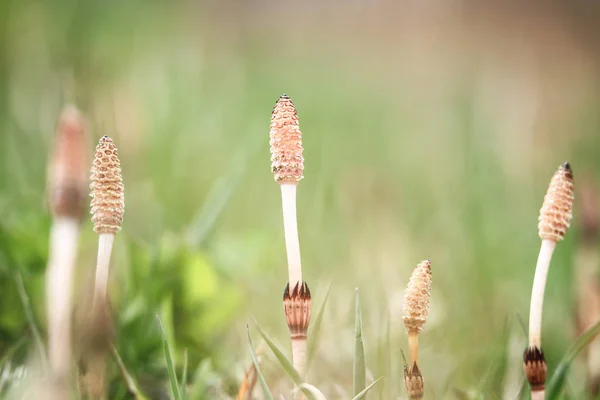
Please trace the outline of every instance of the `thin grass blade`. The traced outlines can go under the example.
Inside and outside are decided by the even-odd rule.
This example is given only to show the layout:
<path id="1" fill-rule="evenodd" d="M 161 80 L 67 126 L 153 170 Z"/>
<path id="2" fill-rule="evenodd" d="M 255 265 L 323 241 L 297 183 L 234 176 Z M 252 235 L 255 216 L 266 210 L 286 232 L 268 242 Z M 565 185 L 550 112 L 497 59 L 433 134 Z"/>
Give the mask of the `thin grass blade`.
<path id="1" fill-rule="evenodd" d="M 356 396 L 366 387 L 366 373 L 364 347 L 362 339 L 362 321 L 360 308 L 359 293 L 358 288 L 356 288 L 355 297 L 355 345 L 353 369 L 353 395 Z"/>
<path id="2" fill-rule="evenodd" d="M 167 362 L 167 366 L 171 388 L 172 388 L 173 395 L 175 400 L 181 400 L 181 395 L 172 357 L 170 349 L 160 317 L 158 315 L 156 316 L 161 335 L 162 343 L 165 356 Z"/>
<path id="3" fill-rule="evenodd" d="M 129 392 L 133 395 L 136 400 L 149 400 L 142 392 L 134 378 L 130 375 L 122 360 L 115 347 L 113 346 L 111 350 L 114 358 L 119 368 L 121 374 L 124 380 Z"/>
<path id="4" fill-rule="evenodd" d="M 188 400 L 187 385 L 188 363 L 188 353 L 187 349 L 184 349 L 184 359 L 183 370 L 181 380 L 181 389 L 180 389 L 182 400 Z"/>
<path id="5" fill-rule="evenodd" d="M 301 384 L 301 386 L 300 384 L 296 390 L 300 390 L 305 394 L 309 395 L 310 396 L 316 400 L 327 400 L 327 399 L 321 391 L 316 387 L 312 385 L 305 383 Z"/>
<path id="6" fill-rule="evenodd" d="M 248 325 L 247 326 L 247 334 L 248 344 L 251 356 L 256 372 L 258 378 L 260 382 L 263 389 L 264 395 L 266 400 L 275 400 L 271 393 L 271 392 L 263 375 L 260 370 L 260 368 L 258 360 L 251 338 Z"/>
<path id="7" fill-rule="evenodd" d="M 46 351 L 38 328 L 36 324 L 33 310 L 32 310 L 28 295 L 25 288 L 21 274 L 17 272 L 15 275 L 15 279 L 19 296 L 21 300 L 28 325 L 33 336 L 44 370 L 47 370 L 48 362 L 46 355 Z"/>
<path id="8" fill-rule="evenodd" d="M 313 358 L 316 351 L 323 319 L 325 307 L 327 303 L 331 287 L 331 282 L 326 291 L 324 299 L 322 303 L 317 312 L 316 317 L 313 324 L 310 332 L 308 336 L 308 345 L 307 367 L 309 366 Z"/>
<path id="9" fill-rule="evenodd" d="M 556 368 L 554 373 L 551 378 L 546 390 L 547 399 L 550 400 L 558 399 L 565 383 L 567 374 L 571 364 L 575 358 L 600 332 L 600 321 L 581 334 L 577 339 L 570 347 L 565 354 Z"/>
<path id="10" fill-rule="evenodd" d="M 353 398 L 352 400 L 359 400 L 365 398 L 366 394 L 370 391 L 370 389 L 374 387 L 382 378 L 379 378 L 373 382 L 359 393 L 354 397 Z"/>
<path id="11" fill-rule="evenodd" d="M 293 365 L 290 361 L 284 354 L 280 347 L 265 333 L 255 320 L 255 324 L 261 335 L 277 359 L 284 370 L 288 374 L 295 384 L 299 386 L 303 382 Z"/>

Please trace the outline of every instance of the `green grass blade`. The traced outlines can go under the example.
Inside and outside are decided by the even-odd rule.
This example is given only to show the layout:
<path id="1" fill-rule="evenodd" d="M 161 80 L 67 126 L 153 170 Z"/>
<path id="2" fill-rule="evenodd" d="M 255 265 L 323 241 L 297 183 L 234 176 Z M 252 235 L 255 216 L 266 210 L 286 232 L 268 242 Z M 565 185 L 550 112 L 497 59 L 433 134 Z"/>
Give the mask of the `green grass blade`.
<path id="1" fill-rule="evenodd" d="M 254 321 L 256 326 L 260 333 L 263 338 L 279 362 L 282 367 L 285 371 L 290 377 L 293 381 L 298 386 L 303 383 L 301 378 L 290 360 L 286 357 L 281 349 L 261 328 L 256 321 Z"/>
<path id="2" fill-rule="evenodd" d="M 362 321 L 360 308 L 359 293 L 358 288 L 356 288 L 355 297 L 355 345 L 353 369 L 353 393 L 355 397 L 366 387 L 366 372 L 364 348 L 362 338 Z"/>
<path id="3" fill-rule="evenodd" d="M 575 358 L 600 332 L 600 321 L 587 330 L 580 336 L 577 339 L 570 347 L 565 354 L 556 368 L 554 373 L 551 378 L 546 391 L 547 399 L 550 400 L 557 399 L 565 383 L 566 377 L 571 364 Z"/>
<path id="4" fill-rule="evenodd" d="M 254 322 L 261 335 L 277 359 L 284 370 L 292 380 L 296 386 L 300 386 L 304 383 L 302 379 L 294 367 L 292 363 L 284 354 L 280 347 L 266 334 L 258 324 L 255 319 Z M 303 391 L 307 396 L 311 400 L 319 400 L 314 397 L 312 393 L 304 390 Z"/>
<path id="5" fill-rule="evenodd" d="M 370 389 L 374 387 L 382 378 L 379 378 L 373 382 L 359 393 L 354 397 L 353 398 L 352 400 L 359 400 L 365 398 L 366 394 L 368 393 Z"/>
<path id="6" fill-rule="evenodd" d="M 171 353 L 169 346 L 162 323 L 159 316 L 156 316 L 161 335 L 162 343 L 165 356 L 167 363 L 169 378 L 173 394 L 175 400 L 181 400 L 181 396 L 178 383 L 173 361 Z"/>
<path id="7" fill-rule="evenodd" d="M 149 400 L 142 392 L 134 378 L 130 375 L 123 362 L 114 345 L 111 350 L 118 367 L 127 387 L 128 390 L 133 396 L 136 400 Z"/>
<path id="8" fill-rule="evenodd" d="M 35 322 L 34 313 L 31 307 L 28 294 L 27 293 L 20 273 L 15 273 L 15 279 L 19 296 L 21 300 L 25 314 L 27 322 L 32 333 L 40 359 L 44 369 L 46 370 L 48 366 L 48 362 L 44 345 L 38 328 Z"/>
<path id="9" fill-rule="evenodd" d="M 310 396 L 316 400 L 327 400 L 327 399 L 321 391 L 316 387 L 312 385 L 306 383 L 302 383 L 296 390 L 300 390 L 305 394 L 306 394 Z"/>
<path id="10" fill-rule="evenodd" d="M 308 341 L 307 345 L 308 349 L 307 362 L 307 368 L 309 367 L 312 360 L 316 351 L 321 329 L 324 313 L 325 307 L 327 303 L 331 287 L 331 282 L 326 291 L 324 299 L 320 307 L 317 312 L 316 317 L 313 324 L 310 332 L 308 336 Z"/>
<path id="11" fill-rule="evenodd" d="M 188 363 L 188 352 L 186 348 L 184 351 L 184 360 L 182 376 L 181 381 L 181 388 L 180 390 L 182 399 L 184 400 L 188 400 L 187 385 Z"/>
<path id="12" fill-rule="evenodd" d="M 247 334 L 248 344 L 251 356 L 256 372 L 258 378 L 260 382 L 263 389 L 264 395 L 266 400 L 274 400 L 274 399 L 264 377 L 261 372 L 257 356 L 252 343 L 248 325 L 247 326 Z"/>

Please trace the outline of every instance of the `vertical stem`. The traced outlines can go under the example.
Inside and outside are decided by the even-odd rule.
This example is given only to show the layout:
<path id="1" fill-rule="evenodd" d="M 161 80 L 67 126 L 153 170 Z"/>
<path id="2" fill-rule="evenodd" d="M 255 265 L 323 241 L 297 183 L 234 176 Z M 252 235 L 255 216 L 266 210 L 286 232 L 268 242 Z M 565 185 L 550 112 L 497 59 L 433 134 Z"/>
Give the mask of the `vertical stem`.
<path id="1" fill-rule="evenodd" d="M 529 346 L 541 349 L 541 331 L 544 294 L 548 271 L 553 252 L 556 246 L 556 242 L 545 239 L 542 242 L 537 262 L 532 290 L 530 310 L 529 333 Z"/>
<path id="2" fill-rule="evenodd" d="M 418 362 L 418 333 L 414 332 L 410 332 L 408 335 L 409 349 L 409 367 L 413 366 L 415 362 Z"/>
<path id="3" fill-rule="evenodd" d="M 50 234 L 50 244 L 49 265 L 46 280 L 46 298 L 48 322 L 49 360 L 54 377 L 59 379 L 68 378 L 70 373 L 71 361 L 71 303 L 72 283 L 76 258 L 77 245 L 79 233 L 79 222 L 76 218 L 64 217 L 57 217 L 54 222 Z"/>
<path id="4" fill-rule="evenodd" d="M 297 225 L 296 206 L 296 184 L 288 183 L 284 183 L 279 186 L 281 186 L 282 202 L 284 229 L 288 266 L 289 280 L 290 290 L 292 290 L 298 282 L 302 282 L 302 276 L 300 250 Z"/>
<path id="5" fill-rule="evenodd" d="M 307 354 L 307 340 L 306 336 L 301 338 L 293 338 L 292 343 L 293 365 L 302 379 L 305 379 L 305 373 Z"/>
<path id="6" fill-rule="evenodd" d="M 541 390 L 537 391 L 532 391 L 531 394 L 531 400 L 545 400 L 545 390 Z"/>
<path id="7" fill-rule="evenodd" d="M 108 284 L 109 274 L 110 259 L 112 251 L 115 235 L 111 233 L 103 233 L 99 235 L 97 262 L 95 281 L 94 306 L 99 301 L 106 299 L 107 288 Z"/>

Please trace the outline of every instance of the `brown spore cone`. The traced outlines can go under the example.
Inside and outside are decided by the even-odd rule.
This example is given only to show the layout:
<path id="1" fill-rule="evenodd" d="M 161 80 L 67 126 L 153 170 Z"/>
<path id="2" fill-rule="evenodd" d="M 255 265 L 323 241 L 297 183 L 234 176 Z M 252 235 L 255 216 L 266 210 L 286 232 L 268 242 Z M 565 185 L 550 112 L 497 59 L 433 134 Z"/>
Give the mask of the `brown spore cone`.
<path id="1" fill-rule="evenodd" d="M 420 333 L 427 319 L 429 309 L 431 286 L 431 262 L 427 259 L 418 264 L 411 276 L 405 292 L 403 307 L 403 320 L 407 333 Z"/>
<path id="2" fill-rule="evenodd" d="M 87 153 L 88 138 L 86 124 L 82 115 L 75 106 L 66 106 L 60 116 L 55 136 L 53 150 L 48 169 L 48 198 L 50 209 L 54 217 L 74 217 L 81 220 L 85 214 L 89 160 Z"/>
<path id="3" fill-rule="evenodd" d="M 123 219 L 124 207 L 124 188 L 121 175 L 120 161 L 118 157 L 117 149 L 113 141 L 109 137 L 105 136 L 100 139 L 96 149 L 95 156 L 91 172 L 90 194 L 92 198 L 91 205 L 92 222 L 94 223 L 94 231 L 99 234 L 104 233 L 110 233 L 114 234 L 120 231 Z"/>
<path id="4" fill-rule="evenodd" d="M 298 117 L 295 106 L 289 96 L 282 94 L 274 106 L 271 118 L 270 129 L 271 168 L 276 182 L 297 184 L 303 178 L 304 162 L 303 156 L 302 135 L 300 130 Z"/>
<path id="5" fill-rule="evenodd" d="M 574 196 L 573 175 L 570 163 L 566 162 L 560 166 L 552 178 L 541 209 L 539 217 L 538 230 L 539 235 L 542 240 L 549 240 L 557 242 L 563 239 L 572 219 L 572 211 Z"/>

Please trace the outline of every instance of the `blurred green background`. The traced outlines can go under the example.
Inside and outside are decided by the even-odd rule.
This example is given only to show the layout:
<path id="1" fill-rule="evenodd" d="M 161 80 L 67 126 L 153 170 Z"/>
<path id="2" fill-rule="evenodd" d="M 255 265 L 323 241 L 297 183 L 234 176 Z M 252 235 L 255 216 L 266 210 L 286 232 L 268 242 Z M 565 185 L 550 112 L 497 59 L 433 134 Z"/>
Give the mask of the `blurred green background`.
<path id="1" fill-rule="evenodd" d="M 332 285 L 316 357 L 308 379 L 332 399 L 351 398 L 355 287 L 360 288 L 369 380 L 384 376 L 371 398 L 404 398 L 401 349 L 407 349 L 401 310 L 403 291 L 412 270 L 421 259 L 433 260 L 432 310 L 421 339 L 421 362 L 429 399 L 453 398 L 457 394 L 487 398 L 514 398 L 521 384 L 521 354 L 527 339 L 519 320 L 527 324 L 531 286 L 538 249 L 537 216 L 551 175 L 564 160 L 572 162 L 577 186 L 593 189 L 600 183 L 600 12 L 593 2 L 510 3 L 480 2 L 254 1 L 193 2 L 57 0 L 53 2 L 5 0 L 0 3 L 0 329 L 1 391 L 18 385 L 36 348 L 17 287 L 21 276 L 38 326 L 45 332 L 43 292 L 50 220 L 45 197 L 46 164 L 58 116 L 64 104 L 75 103 L 89 119 L 93 139 L 109 134 L 119 147 L 126 195 L 125 221 L 112 257 L 111 295 L 117 321 L 117 348 L 127 368 L 152 398 L 166 397 L 168 380 L 155 314 L 162 316 L 180 373 L 187 348 L 192 398 L 233 398 L 250 360 L 246 340 L 246 324 L 259 343 L 251 316 L 289 352 L 289 338 L 280 300 L 287 278 L 279 189 L 269 169 L 268 125 L 272 106 L 282 92 L 291 96 L 298 110 L 305 149 L 305 177 L 298 189 L 298 217 L 304 274 L 313 294 L 313 311 L 321 305 L 328 284 Z M 581 216 L 576 208 L 573 226 L 555 253 L 546 290 L 543 338 L 550 371 L 575 338 L 575 255 L 581 245 Z M 95 263 L 97 237 L 86 221 L 80 248 L 76 297 L 86 296 L 85 282 Z M 264 352 L 263 371 L 274 393 L 288 396 L 291 383 L 270 353 Z M 587 376 L 582 361 L 573 368 L 568 383 L 572 398 L 583 398 Z M 127 398 L 125 384 L 112 364 L 109 398 Z"/>

